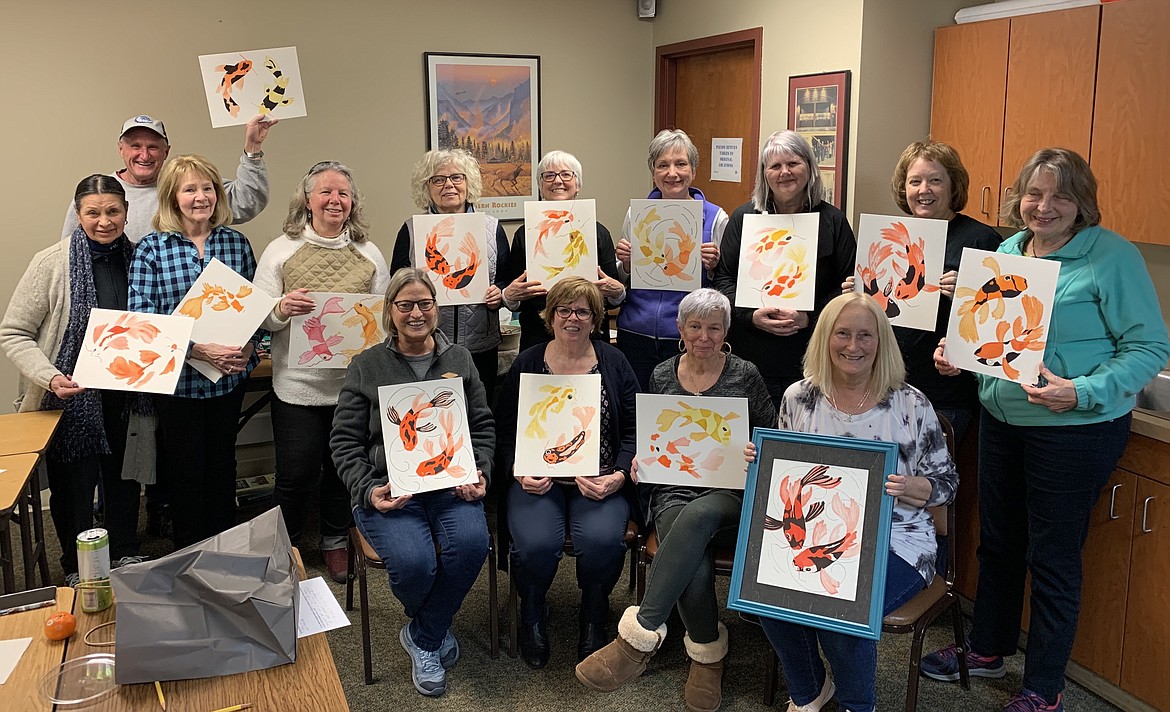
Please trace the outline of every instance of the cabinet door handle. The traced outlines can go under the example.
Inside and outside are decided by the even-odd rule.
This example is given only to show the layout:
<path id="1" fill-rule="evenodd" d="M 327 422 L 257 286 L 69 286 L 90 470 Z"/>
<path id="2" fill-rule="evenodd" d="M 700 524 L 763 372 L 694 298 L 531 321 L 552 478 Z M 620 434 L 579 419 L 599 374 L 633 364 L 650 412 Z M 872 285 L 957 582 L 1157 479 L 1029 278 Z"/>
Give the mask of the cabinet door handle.
<path id="1" fill-rule="evenodd" d="M 981 205 L 980 212 L 990 218 L 990 214 L 987 210 L 987 199 L 991 192 L 990 186 L 983 186 L 981 193 Z"/>
<path id="2" fill-rule="evenodd" d="M 1120 519 L 1120 515 L 1115 513 L 1115 506 L 1116 492 L 1122 485 L 1120 482 L 1111 488 L 1111 495 L 1109 511 L 1109 520 L 1115 520 Z"/>
<path id="3" fill-rule="evenodd" d="M 1149 503 L 1157 498 L 1151 496 L 1146 498 L 1143 503 L 1142 526 L 1142 533 L 1151 533 L 1153 530 L 1147 527 L 1147 519 Z"/>

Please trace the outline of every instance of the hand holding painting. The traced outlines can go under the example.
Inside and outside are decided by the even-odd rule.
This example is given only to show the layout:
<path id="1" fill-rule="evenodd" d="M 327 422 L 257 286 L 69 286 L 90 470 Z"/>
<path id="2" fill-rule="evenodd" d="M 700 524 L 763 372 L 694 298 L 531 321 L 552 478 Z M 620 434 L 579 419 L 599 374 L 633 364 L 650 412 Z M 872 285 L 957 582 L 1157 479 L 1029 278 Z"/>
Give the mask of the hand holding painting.
<path id="1" fill-rule="evenodd" d="M 250 341 L 242 347 L 229 346 L 215 343 L 196 343 L 191 346 L 190 357 L 210 364 L 219 371 L 226 375 L 242 371 L 251 357 L 254 346 Z"/>
<path id="2" fill-rule="evenodd" d="M 52 377 L 49 386 L 50 391 L 59 399 L 63 401 L 68 399 L 83 392 L 86 389 L 74 381 L 70 375 L 65 375 L 59 374 Z"/>
<path id="3" fill-rule="evenodd" d="M 522 476 L 515 477 L 519 481 L 522 488 L 527 494 L 541 495 L 545 494 L 552 486 L 552 479 L 548 477 Z"/>
<path id="4" fill-rule="evenodd" d="M 603 500 L 621 488 L 625 480 L 625 474 L 619 471 L 605 475 L 599 475 L 591 477 L 576 477 L 575 481 L 582 496 L 597 501 Z"/>
<path id="5" fill-rule="evenodd" d="M 484 302 L 489 309 L 498 309 L 502 303 L 502 292 L 495 284 L 490 284 L 485 293 Z"/>
<path id="6" fill-rule="evenodd" d="M 315 303 L 312 298 L 308 296 L 309 289 L 305 288 L 300 288 L 289 292 L 283 296 L 277 306 L 277 310 L 280 315 L 286 319 L 291 317 L 304 315 L 310 313 L 315 307 Z"/>
<path id="7" fill-rule="evenodd" d="M 1045 384 L 1041 386 L 1021 384 L 1022 389 L 1027 393 L 1029 403 L 1045 406 L 1054 413 L 1061 413 L 1075 408 L 1078 402 L 1076 389 L 1072 381 L 1053 374 L 1042 361 L 1040 367 L 1040 383 Z"/>
<path id="8" fill-rule="evenodd" d="M 408 494 L 397 497 L 391 496 L 391 486 L 388 481 L 386 484 L 372 488 L 370 491 L 370 502 L 372 506 L 380 512 L 385 512 L 400 509 L 411 499 L 412 495 Z"/>
<path id="9" fill-rule="evenodd" d="M 626 274 L 629 274 L 631 270 L 631 243 L 625 238 L 621 238 L 616 246 L 616 256 Z"/>
<path id="10" fill-rule="evenodd" d="M 476 470 L 478 478 L 477 483 L 458 485 L 454 488 L 454 494 L 464 500 L 470 502 L 475 501 L 484 497 L 486 493 L 486 481 L 481 470 Z"/>
<path id="11" fill-rule="evenodd" d="M 759 307 L 752 313 L 752 324 L 757 328 L 768 333 L 780 336 L 787 336 L 795 334 L 799 329 L 808 327 L 809 321 L 807 313 L 791 309 L 775 307 Z"/>
<path id="12" fill-rule="evenodd" d="M 910 476 L 894 473 L 888 475 L 885 487 L 886 493 L 895 498 L 895 500 L 911 506 L 920 508 L 925 507 L 933 490 L 933 486 L 928 478 L 916 476 Z"/>
<path id="13" fill-rule="evenodd" d="M 271 127 L 279 123 L 279 119 L 274 118 L 269 114 L 258 114 L 246 123 L 245 134 L 244 152 L 250 155 L 262 152 L 262 145 Z"/>
<path id="14" fill-rule="evenodd" d="M 718 245 L 709 242 L 701 245 L 701 259 L 704 269 L 712 272 L 718 264 L 720 255 Z"/>
<path id="15" fill-rule="evenodd" d="M 545 296 L 548 290 L 544 287 L 540 281 L 528 281 L 528 271 L 525 270 L 512 282 L 504 289 L 504 296 L 511 302 L 520 302 L 537 297 Z"/>

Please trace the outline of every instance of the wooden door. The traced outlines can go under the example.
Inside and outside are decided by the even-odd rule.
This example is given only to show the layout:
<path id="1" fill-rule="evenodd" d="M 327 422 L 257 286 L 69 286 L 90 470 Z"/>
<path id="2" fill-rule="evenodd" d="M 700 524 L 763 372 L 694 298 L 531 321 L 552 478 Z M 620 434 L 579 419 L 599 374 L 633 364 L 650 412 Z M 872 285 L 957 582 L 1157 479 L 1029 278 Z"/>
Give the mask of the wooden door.
<path id="1" fill-rule="evenodd" d="M 1170 245 L 1170 234 L 1164 222 L 1170 213 L 1170 171 L 1166 171 L 1166 159 L 1170 154 L 1170 84 L 1170 3 L 1165 0 L 1129 0 L 1102 7 L 1099 65 L 1090 163 L 1099 184 L 1098 195 L 1103 224 L 1135 241 Z"/>
<path id="2" fill-rule="evenodd" d="M 1170 548 L 1170 487 L 1139 476 L 1134 522 L 1127 611 L 1124 618 L 1125 639 L 1120 686 L 1157 709 L 1170 709 L 1170 677 L 1167 673 L 1166 655 L 1170 640 Z M 1118 624 L 1122 620 L 1112 613 L 1113 621 Z"/>
<path id="3" fill-rule="evenodd" d="M 704 193 L 709 201 L 724 208 L 729 213 L 750 199 L 759 152 L 762 28 L 658 47 L 655 131 L 665 128 L 677 128 L 686 131 L 698 149 L 701 160 L 692 185 Z M 711 181 L 712 138 L 742 138 L 740 182 Z"/>
<path id="4" fill-rule="evenodd" d="M 965 212 L 990 225 L 997 225 L 999 207 L 1003 145 L 1005 95 L 1008 67 L 1009 19 L 940 27 L 936 30 L 931 115 L 931 139 L 949 143 L 955 147 L 970 175 L 969 197 Z"/>
<path id="5" fill-rule="evenodd" d="M 1012 18 L 1011 23 L 1004 123 L 1001 194 L 1012 185 L 1025 161 L 1038 150 L 1045 147 L 1065 147 L 1088 158 L 1093 126 L 1093 101 L 1096 77 L 1099 5 L 1068 10 L 1048 12 Z"/>

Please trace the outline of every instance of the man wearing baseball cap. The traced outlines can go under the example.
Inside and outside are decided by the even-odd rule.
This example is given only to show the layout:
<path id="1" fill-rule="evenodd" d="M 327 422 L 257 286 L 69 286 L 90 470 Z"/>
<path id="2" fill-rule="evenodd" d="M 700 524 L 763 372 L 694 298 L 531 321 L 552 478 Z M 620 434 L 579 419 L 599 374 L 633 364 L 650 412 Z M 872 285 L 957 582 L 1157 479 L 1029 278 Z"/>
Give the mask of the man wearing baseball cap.
<path id="1" fill-rule="evenodd" d="M 163 122 L 147 115 L 137 115 L 123 122 L 117 145 L 125 167 L 112 174 L 124 187 L 129 205 L 125 233 L 134 244 L 152 231 L 151 220 L 158 207 L 157 178 L 170 150 L 169 140 Z M 233 214 L 233 224 L 244 223 L 258 215 L 267 205 L 269 197 L 269 181 L 262 146 L 270 128 L 279 121 L 257 115 L 246 124 L 245 142 L 235 180 L 225 181 L 225 192 Z M 67 209 L 61 237 L 67 240 L 79 224 L 72 202 Z"/>

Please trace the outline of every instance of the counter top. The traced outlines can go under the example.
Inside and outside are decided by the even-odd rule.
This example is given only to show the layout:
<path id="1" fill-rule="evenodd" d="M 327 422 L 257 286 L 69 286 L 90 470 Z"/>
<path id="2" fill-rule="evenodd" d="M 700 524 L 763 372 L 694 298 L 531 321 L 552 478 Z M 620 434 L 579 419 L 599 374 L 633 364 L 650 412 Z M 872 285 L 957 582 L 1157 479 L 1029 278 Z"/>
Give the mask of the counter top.
<path id="1" fill-rule="evenodd" d="M 1134 412 L 1130 431 L 1170 444 L 1170 420 L 1136 408 Z"/>

